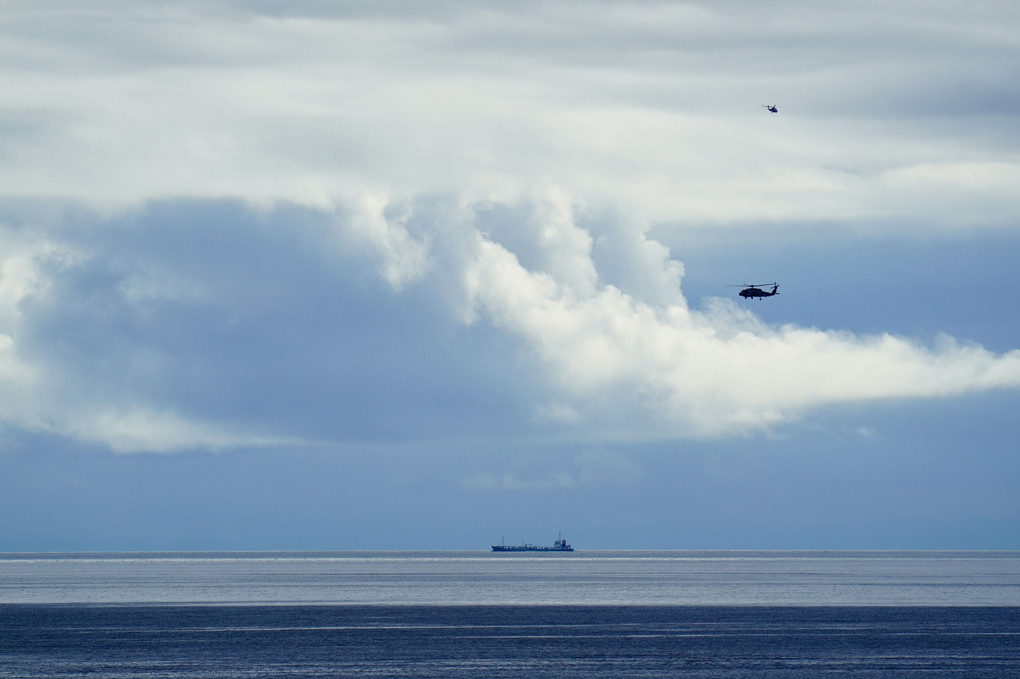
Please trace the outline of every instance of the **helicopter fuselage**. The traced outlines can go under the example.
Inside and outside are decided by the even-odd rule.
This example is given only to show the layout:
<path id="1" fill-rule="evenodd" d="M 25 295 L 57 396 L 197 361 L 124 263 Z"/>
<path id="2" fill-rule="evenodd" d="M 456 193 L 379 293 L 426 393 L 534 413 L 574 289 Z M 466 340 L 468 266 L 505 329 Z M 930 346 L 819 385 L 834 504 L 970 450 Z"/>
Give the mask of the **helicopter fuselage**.
<path id="1" fill-rule="evenodd" d="M 770 297 L 776 295 L 778 286 L 774 286 L 771 291 L 766 291 L 758 287 L 749 287 L 742 290 L 738 293 L 741 297 L 746 299 L 753 298 L 757 298 Z"/>

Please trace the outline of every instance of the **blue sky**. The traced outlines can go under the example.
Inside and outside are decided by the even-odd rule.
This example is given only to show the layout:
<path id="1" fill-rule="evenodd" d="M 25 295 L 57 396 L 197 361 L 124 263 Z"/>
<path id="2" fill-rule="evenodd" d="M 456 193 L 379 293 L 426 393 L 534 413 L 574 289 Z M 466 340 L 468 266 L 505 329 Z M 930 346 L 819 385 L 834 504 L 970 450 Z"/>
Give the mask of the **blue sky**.
<path id="1" fill-rule="evenodd" d="M 1020 9 L 993 1 L 918 9 L 911 3 L 586 3 L 346 2 L 342 3 L 128 2 L 53 2 L 7 3 L 0 15 L 0 353 L 0 551 L 179 549 L 475 549 L 499 540 L 550 543 L 559 531 L 579 548 L 1017 549 L 1020 522 L 1018 281 L 1020 142 L 1016 124 Z M 746 303 L 730 285 L 776 280 L 780 296 Z"/>

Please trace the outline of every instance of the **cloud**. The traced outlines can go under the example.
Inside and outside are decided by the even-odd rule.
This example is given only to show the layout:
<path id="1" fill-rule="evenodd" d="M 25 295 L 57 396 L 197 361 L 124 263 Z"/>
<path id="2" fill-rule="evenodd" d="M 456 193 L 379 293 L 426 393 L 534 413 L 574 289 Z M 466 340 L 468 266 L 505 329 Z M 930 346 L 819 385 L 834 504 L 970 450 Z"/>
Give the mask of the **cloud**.
<path id="1" fill-rule="evenodd" d="M 138 338 L 123 344 L 125 328 L 111 332 L 111 326 L 137 320 L 137 313 L 159 313 L 159 305 L 171 299 L 193 304 L 200 298 L 175 279 L 162 279 L 144 268 L 161 262 L 143 262 L 134 270 L 115 272 L 94 267 L 95 259 L 110 257 L 110 252 L 88 253 L 70 241 L 56 238 L 44 228 L 35 229 L 0 228 L 5 254 L 0 266 L 0 420 L 9 426 L 58 434 L 89 444 L 105 445 L 117 452 L 158 452 L 194 448 L 222 448 L 246 445 L 278 445 L 294 441 L 230 431 L 230 426 L 201 422 L 199 418 L 181 416 L 168 407 L 147 407 L 138 386 L 159 371 L 159 363 L 166 362 L 157 345 Z"/>
<path id="2" fill-rule="evenodd" d="M 570 266 L 567 276 L 561 270 L 563 259 L 548 258 L 541 270 L 526 269 L 512 251 L 480 234 L 467 232 L 473 249 L 462 274 L 470 320 L 482 318 L 520 337 L 541 361 L 550 381 L 565 401 L 542 415 L 559 413 L 561 422 L 583 420 L 590 426 L 639 420 L 643 428 L 653 421 L 667 432 L 716 434 L 758 428 L 800 416 L 811 409 L 834 403 L 879 399 L 942 396 L 1020 384 L 1020 351 L 1000 355 L 944 337 L 933 348 L 891 335 L 865 336 L 793 326 L 771 327 L 729 300 L 715 299 L 703 310 L 694 312 L 681 303 L 653 305 L 610 284 L 591 285 L 593 276 L 568 274 L 587 267 Z M 546 239 L 547 246 L 583 259 L 593 243 L 580 223 L 560 223 L 550 227 L 558 235 Z M 649 275 L 654 280 L 680 280 L 671 260 L 664 257 Z M 562 236 L 571 229 L 579 232 L 569 239 Z"/>
<path id="3" fill-rule="evenodd" d="M 29 427 L 69 437 L 87 444 L 102 445 L 117 453 L 134 453 L 138 452 L 161 453 L 195 449 L 216 450 L 228 448 L 297 445 L 304 442 L 280 437 L 261 437 L 247 433 L 231 432 L 229 428 L 217 423 L 204 423 L 193 417 L 185 418 L 173 412 L 156 412 L 139 408 L 123 411 L 110 409 L 90 410 L 82 404 L 76 404 L 73 418 L 67 421 L 50 423 L 47 427 Z"/>
<path id="4" fill-rule="evenodd" d="M 507 473 L 497 475 L 481 472 L 464 478 L 461 483 L 464 487 L 481 490 L 532 491 L 540 491 L 571 488 L 577 485 L 576 479 L 567 473 L 561 472 L 552 472 L 545 475 L 522 479 L 513 474 Z"/>
<path id="5" fill-rule="evenodd" d="M 766 324 L 746 306 L 715 297 L 699 309 L 689 308 L 682 292 L 683 267 L 624 213 L 601 211 L 556 190 L 507 204 L 475 203 L 454 196 L 391 200 L 375 195 L 325 211 L 292 206 L 259 213 L 240 203 L 173 201 L 111 219 L 95 213 L 89 226 L 40 223 L 39 230 L 0 229 L 13 249 L 0 268 L 0 417 L 10 425 L 53 432 L 127 452 L 317 442 L 455 438 L 475 436 L 527 437 L 554 430 L 596 440 L 731 436 L 765 430 L 834 404 L 891 399 L 943 397 L 1020 385 L 1020 350 L 1000 355 L 944 335 L 931 346 L 888 334 L 863 335 L 808 327 Z"/>
<path id="6" fill-rule="evenodd" d="M 643 473 L 642 467 L 625 456 L 615 452 L 590 450 L 575 455 L 573 468 L 568 470 L 551 470 L 524 478 L 509 472 L 498 474 L 480 472 L 466 476 L 460 481 L 463 487 L 479 490 L 528 491 L 539 491 L 586 487 L 630 485 L 638 481 Z"/>
<path id="7" fill-rule="evenodd" d="M 0 237 L 10 244 L 0 262 L 0 401 L 0 418 L 7 426 L 50 432 L 128 452 L 327 442 L 359 442 L 499 433 L 528 418 L 514 390 L 529 391 L 506 356 L 508 342 L 483 329 L 462 333 L 442 285 L 443 272 L 427 261 L 418 269 L 420 244 L 396 209 L 392 231 L 369 196 L 353 205 L 325 213 L 292 205 L 261 213 L 235 201 L 167 201 L 112 217 L 87 212 L 55 221 L 27 216 L 19 205 L 0 208 Z M 436 277 L 434 286 L 411 285 L 429 272 Z"/>
<path id="8" fill-rule="evenodd" d="M 92 6 L 54 0 L 7 4 L 0 12 L 0 82 L 6 94 L 0 124 L 0 418 L 12 426 L 42 429 L 127 451 L 318 441 L 519 436 L 562 430 L 597 438 L 731 435 L 768 429 L 834 403 L 938 397 L 1020 385 L 1020 353 L 997 354 L 948 336 L 930 344 L 881 332 L 862 335 L 794 324 L 772 325 L 728 300 L 712 299 L 693 309 L 683 292 L 685 253 L 648 235 L 668 231 L 673 244 L 700 230 L 766 229 L 792 222 L 824 230 L 882 223 L 880 238 L 932 229 L 1012 228 L 1020 214 L 1015 107 L 1016 12 L 998 6 L 938 7 L 920 16 L 909 3 L 795 3 L 771 9 L 750 3 L 429 3 L 295 3 L 287 5 L 184 1 L 153 8 L 113 1 Z M 780 103 L 781 115 L 763 113 L 761 103 Z"/>
<path id="9" fill-rule="evenodd" d="M 705 224 L 913 215 L 956 227 L 1017 218 L 1020 208 L 1008 187 L 1017 171 L 1013 89 L 1014 11 L 944 7 L 919 15 L 908 3 L 756 6 L 751 3 L 515 3 L 439 3 L 424 11 L 402 3 L 301 3 L 285 10 L 226 2 L 178 2 L 155 9 L 115 2 L 90 7 L 55 1 L 7 6 L 0 42 L 5 58 L 0 77 L 8 104 L 0 114 L 0 178 L 8 195 L 74 197 L 95 205 L 122 206 L 171 197 L 239 198 L 255 204 L 294 202 L 326 209 L 371 195 L 411 197 L 454 191 L 470 198 L 509 202 L 535 188 L 559 187 L 572 196 L 601 196 L 656 223 Z M 762 113 L 761 102 L 783 104 L 779 117 Z"/>

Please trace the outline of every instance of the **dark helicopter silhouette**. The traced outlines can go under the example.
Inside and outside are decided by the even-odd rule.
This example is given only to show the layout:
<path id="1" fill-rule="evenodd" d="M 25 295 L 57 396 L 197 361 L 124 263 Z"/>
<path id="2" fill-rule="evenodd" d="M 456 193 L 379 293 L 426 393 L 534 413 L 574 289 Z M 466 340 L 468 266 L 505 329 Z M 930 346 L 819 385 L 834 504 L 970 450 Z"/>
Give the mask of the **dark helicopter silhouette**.
<path id="1" fill-rule="evenodd" d="M 770 297 L 779 294 L 777 291 L 778 284 L 773 282 L 771 291 L 766 291 L 761 289 L 769 284 L 745 284 L 741 286 L 730 286 L 733 287 L 745 287 L 737 294 L 745 299 Z"/>
<path id="2" fill-rule="evenodd" d="M 767 108 L 769 112 L 774 113 L 778 113 L 778 108 L 774 105 L 762 105 L 763 107 Z"/>

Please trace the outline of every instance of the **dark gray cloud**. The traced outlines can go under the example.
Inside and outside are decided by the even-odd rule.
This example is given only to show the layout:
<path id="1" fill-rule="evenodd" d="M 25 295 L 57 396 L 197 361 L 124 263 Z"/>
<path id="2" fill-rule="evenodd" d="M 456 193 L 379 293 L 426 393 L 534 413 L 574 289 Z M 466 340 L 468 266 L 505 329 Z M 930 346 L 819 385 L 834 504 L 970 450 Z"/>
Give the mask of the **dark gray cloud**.
<path id="1" fill-rule="evenodd" d="M 173 411 L 183 416 L 215 421 L 230 430 L 269 433 L 309 440 L 391 440 L 414 436 L 474 436 L 514 428 L 526 414 L 518 392 L 523 387 L 515 344 L 484 327 L 459 325 L 443 298 L 424 286 L 396 294 L 376 271 L 376 262 L 346 251 L 332 233 L 345 217 L 286 207 L 258 216 L 236 202 L 166 201 L 105 223 L 85 224 L 61 232 L 63 246 L 77 255 L 41 258 L 39 275 L 47 281 L 44 291 L 22 298 L 17 341 L 23 359 L 59 376 L 59 391 L 70 401 Z"/>

